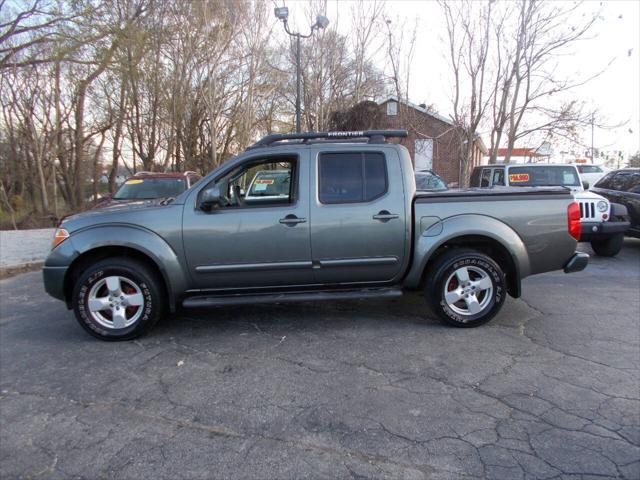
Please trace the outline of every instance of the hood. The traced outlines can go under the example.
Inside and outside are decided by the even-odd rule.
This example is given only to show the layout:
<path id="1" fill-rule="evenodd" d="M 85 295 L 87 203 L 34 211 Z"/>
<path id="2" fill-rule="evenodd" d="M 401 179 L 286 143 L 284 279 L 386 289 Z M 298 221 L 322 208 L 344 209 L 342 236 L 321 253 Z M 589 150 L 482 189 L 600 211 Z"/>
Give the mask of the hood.
<path id="1" fill-rule="evenodd" d="M 66 229 L 70 233 L 80 229 L 101 224 L 118 223 L 128 223 L 143 226 L 150 220 L 155 217 L 167 215 L 169 211 L 177 211 L 175 202 L 166 203 L 165 199 L 155 199 L 151 200 L 128 201 L 113 203 L 103 207 L 94 208 L 65 218 L 59 227 Z"/>
<path id="2" fill-rule="evenodd" d="M 578 190 L 573 192 L 575 199 L 594 200 L 594 201 L 601 200 L 606 200 L 605 198 L 600 195 L 597 194 L 590 191 Z"/>

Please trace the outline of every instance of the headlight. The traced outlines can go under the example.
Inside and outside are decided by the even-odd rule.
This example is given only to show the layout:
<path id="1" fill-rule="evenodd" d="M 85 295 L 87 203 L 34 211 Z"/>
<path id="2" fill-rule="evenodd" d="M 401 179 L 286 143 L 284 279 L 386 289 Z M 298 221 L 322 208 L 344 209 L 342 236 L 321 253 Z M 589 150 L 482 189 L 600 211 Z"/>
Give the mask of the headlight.
<path id="1" fill-rule="evenodd" d="M 599 212 L 606 212 L 608 209 L 608 204 L 606 201 L 602 200 L 597 203 L 597 208 Z"/>

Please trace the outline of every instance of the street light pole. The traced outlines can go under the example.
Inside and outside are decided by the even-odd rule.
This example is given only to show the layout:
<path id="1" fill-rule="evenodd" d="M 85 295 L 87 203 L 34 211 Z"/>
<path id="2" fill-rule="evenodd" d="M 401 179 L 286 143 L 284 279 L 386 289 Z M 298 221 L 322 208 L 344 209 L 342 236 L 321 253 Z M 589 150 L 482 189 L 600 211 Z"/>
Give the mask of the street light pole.
<path id="1" fill-rule="evenodd" d="M 324 15 L 317 15 L 315 24 L 312 25 L 309 34 L 305 35 L 298 32 L 291 32 L 288 25 L 288 7 L 276 7 L 274 10 L 275 17 L 283 22 L 284 29 L 288 35 L 296 38 L 296 133 L 301 133 L 301 42 L 300 44 L 301 38 L 308 38 L 312 36 L 315 29 L 324 29 L 329 25 L 329 21 Z"/>

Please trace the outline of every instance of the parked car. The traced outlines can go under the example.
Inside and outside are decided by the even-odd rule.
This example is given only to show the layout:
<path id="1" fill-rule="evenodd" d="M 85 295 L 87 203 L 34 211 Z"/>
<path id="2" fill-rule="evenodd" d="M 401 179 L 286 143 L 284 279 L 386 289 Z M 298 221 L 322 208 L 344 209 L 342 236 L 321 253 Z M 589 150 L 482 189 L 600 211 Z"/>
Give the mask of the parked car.
<path id="1" fill-rule="evenodd" d="M 578 171 L 582 180 L 588 183 L 587 189 L 591 188 L 595 183 L 603 177 L 609 170 L 605 167 L 597 165 L 587 164 L 574 164 Z"/>
<path id="2" fill-rule="evenodd" d="M 387 137 L 406 137 L 407 131 L 272 134 L 212 171 L 203 180 L 168 203 L 139 204 L 85 212 L 65 219 L 55 233 L 54 246 L 43 267 L 45 290 L 72 308 L 80 325 L 89 333 L 104 340 L 131 339 L 145 332 L 168 311 L 184 308 L 321 300 L 372 299 L 401 296 L 405 290 L 424 290 L 428 310 L 455 327 L 475 327 L 488 321 L 501 309 L 507 294 L 519 297 L 522 277 L 563 268 L 567 273 L 585 269 L 589 256 L 575 251 L 580 230 L 579 207 L 569 189 L 559 188 L 417 192 L 409 153 L 403 146 L 385 141 Z M 259 171 L 287 171 L 290 179 L 287 196 L 274 195 L 267 201 L 239 195 Z M 368 139 L 368 143 L 344 141 L 350 137 Z"/>
<path id="3" fill-rule="evenodd" d="M 471 186 L 483 188 L 504 187 L 561 186 L 569 189 L 574 192 L 575 197 L 579 204 L 581 217 L 581 232 L 579 240 L 583 242 L 590 242 L 595 253 L 602 256 L 616 256 L 623 246 L 624 232 L 629 226 L 629 222 L 625 219 L 627 212 L 623 204 L 612 203 L 603 197 L 593 192 L 586 191 L 588 184 L 582 182 L 576 166 L 564 164 L 507 164 L 505 165 L 489 165 L 475 167 L 471 177 Z"/>
<path id="4" fill-rule="evenodd" d="M 172 172 L 168 173 L 152 172 L 139 172 L 122 183 L 119 189 L 112 195 L 107 195 L 96 204 L 93 208 L 101 208 L 116 204 L 122 204 L 177 196 L 197 182 L 202 177 L 195 172 L 191 171 L 185 172 Z"/>
<path id="5" fill-rule="evenodd" d="M 415 178 L 416 186 L 417 190 L 429 191 L 434 190 L 447 190 L 448 188 L 445 181 L 440 177 L 436 174 L 430 170 L 420 170 L 415 172 Z"/>
<path id="6" fill-rule="evenodd" d="M 630 220 L 630 227 L 625 233 L 630 236 L 640 238 L 640 168 L 627 168 L 610 172 L 592 187 L 594 192 L 605 197 L 610 201 L 622 204 L 627 208 Z"/>

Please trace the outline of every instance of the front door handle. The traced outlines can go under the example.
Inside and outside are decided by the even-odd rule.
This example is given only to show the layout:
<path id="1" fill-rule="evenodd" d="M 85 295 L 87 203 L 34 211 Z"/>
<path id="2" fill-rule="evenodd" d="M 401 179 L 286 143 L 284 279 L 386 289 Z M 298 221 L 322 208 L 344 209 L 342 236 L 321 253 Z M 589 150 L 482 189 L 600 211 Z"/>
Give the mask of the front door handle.
<path id="1" fill-rule="evenodd" d="M 285 217 L 279 220 L 279 223 L 284 224 L 288 226 L 294 226 L 297 224 L 306 222 L 306 218 L 300 218 L 294 215 L 294 214 L 290 214 Z"/>
<path id="2" fill-rule="evenodd" d="M 386 222 L 392 219 L 396 219 L 400 217 L 399 216 L 398 214 L 393 214 L 386 210 L 382 210 L 377 214 L 373 215 L 372 219 L 381 221 Z"/>

